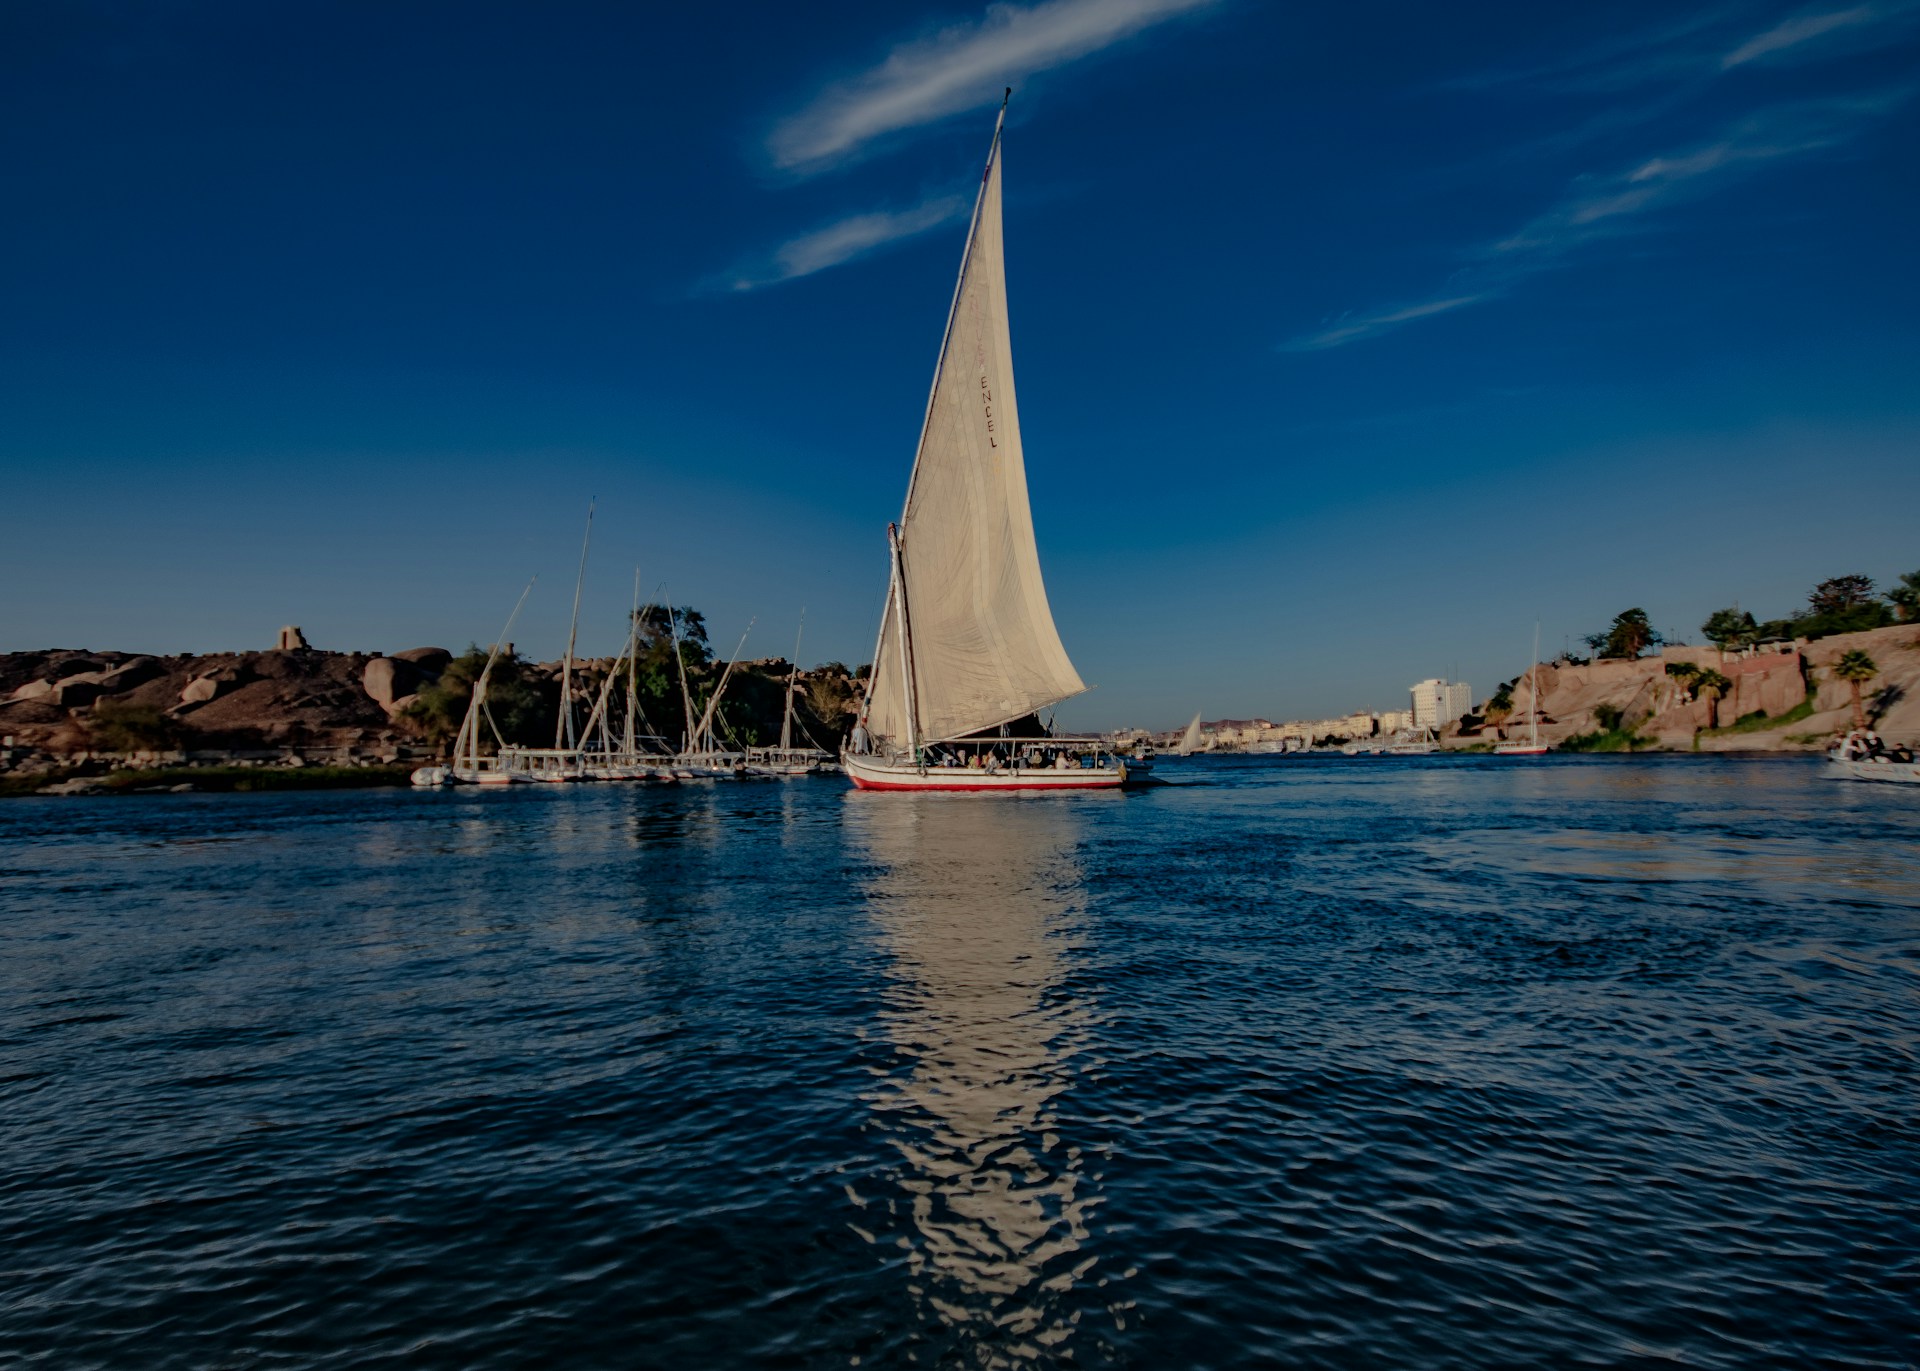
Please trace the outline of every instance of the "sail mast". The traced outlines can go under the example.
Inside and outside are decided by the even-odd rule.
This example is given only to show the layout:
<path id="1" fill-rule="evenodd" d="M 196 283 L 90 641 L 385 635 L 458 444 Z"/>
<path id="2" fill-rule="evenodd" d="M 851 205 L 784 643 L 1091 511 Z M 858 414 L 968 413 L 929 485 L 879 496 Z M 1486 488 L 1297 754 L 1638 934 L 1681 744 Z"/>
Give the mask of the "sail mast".
<path id="1" fill-rule="evenodd" d="M 471 691 L 469 706 L 454 747 L 454 760 L 458 765 L 461 743 L 466 741 L 470 754 L 470 765 L 477 770 L 478 758 L 478 727 L 480 713 L 484 710 L 486 689 L 494 665 L 518 615 L 536 581 L 536 577 L 531 579 L 519 598 L 502 631 L 492 648 L 482 672 Z"/>
<path id="2" fill-rule="evenodd" d="M 637 708 L 637 660 L 640 613 L 639 597 L 640 571 L 636 566 L 634 580 L 633 606 L 630 616 L 630 631 L 628 649 L 627 705 L 624 729 L 624 751 L 630 758 L 637 750 L 635 719 Z"/>
<path id="3" fill-rule="evenodd" d="M 894 588 L 896 620 L 904 714 L 908 732 L 908 755 L 918 760 L 919 752 L 919 723 L 917 701 L 917 684 L 914 673 L 904 571 L 902 563 L 899 532 L 895 526 L 889 525 L 889 538 L 893 561 L 892 583 Z"/>
<path id="4" fill-rule="evenodd" d="M 701 750 L 710 752 L 716 751 L 711 742 L 711 726 L 721 697 L 740 656 L 755 620 L 750 620 L 747 630 L 743 634 L 703 713 L 697 732 L 704 745 Z"/>
<path id="5" fill-rule="evenodd" d="M 596 499 L 590 501 L 575 593 L 568 641 L 564 662 L 559 717 L 556 722 L 555 748 L 572 747 L 574 742 L 571 689 L 572 665 L 577 633 L 578 615 Z"/>
<path id="6" fill-rule="evenodd" d="M 798 660 L 804 627 L 804 606 L 800 614 L 800 622 L 796 632 L 796 643 L 787 684 L 785 706 L 782 723 L 780 747 L 783 752 L 790 749 L 793 714 L 793 697 L 797 682 Z"/>
<path id="7" fill-rule="evenodd" d="M 668 605 L 671 639 L 683 702 L 683 751 L 692 751 L 694 747 L 693 726 L 693 712 L 684 661 L 681 651 L 675 613 L 670 603 L 670 596 L 665 595 L 663 587 L 663 597 L 669 599 Z"/>
<path id="8" fill-rule="evenodd" d="M 1539 739 L 1539 715 L 1538 670 L 1540 625 L 1537 619 L 1531 672 L 1530 699 L 1531 730 L 1530 744 L 1537 747 Z"/>

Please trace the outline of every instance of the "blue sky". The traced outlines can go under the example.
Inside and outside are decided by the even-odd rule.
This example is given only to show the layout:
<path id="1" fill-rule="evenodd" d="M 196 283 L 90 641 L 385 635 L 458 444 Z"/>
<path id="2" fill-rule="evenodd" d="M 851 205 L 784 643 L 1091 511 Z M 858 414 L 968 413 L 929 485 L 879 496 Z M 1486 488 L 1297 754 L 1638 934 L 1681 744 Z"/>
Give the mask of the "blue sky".
<path id="1" fill-rule="evenodd" d="M 897 512 L 994 105 L 1013 85 L 1005 155 L 1012 325 L 1042 561 L 1067 647 L 1095 691 L 1061 711 L 1075 727 L 1401 707 L 1413 679 L 1457 672 L 1481 690 L 1523 668 L 1536 617 L 1551 648 L 1635 604 L 1683 634 L 1724 603 L 1784 614 L 1823 576 L 1920 568 L 1920 2 L 1533 7 L 1286 6 L 1242 0 L 1050 0 L 1036 5 L 16 5 L 0 11 L 0 492 L 0 650 L 59 645 L 178 651 L 264 646 L 290 621 L 320 646 L 379 650 L 490 639 L 528 575 L 542 578 L 514 637 L 530 652 L 558 653 L 587 499 L 600 498 L 583 644 L 610 651 L 637 566 L 731 641 L 757 615 L 751 649 L 784 653 L 804 605 L 809 659 L 865 659 L 886 581 L 884 525 Z"/>

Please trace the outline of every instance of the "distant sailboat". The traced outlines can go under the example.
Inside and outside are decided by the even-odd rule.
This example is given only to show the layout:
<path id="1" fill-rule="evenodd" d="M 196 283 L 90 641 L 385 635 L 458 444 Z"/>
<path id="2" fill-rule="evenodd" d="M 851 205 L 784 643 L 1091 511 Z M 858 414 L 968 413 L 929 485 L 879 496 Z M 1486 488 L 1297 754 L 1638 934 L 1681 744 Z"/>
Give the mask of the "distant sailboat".
<path id="1" fill-rule="evenodd" d="M 843 766 L 857 787 L 880 790 L 1050 790 L 1118 787 L 1126 781 L 1126 764 L 1089 742 L 1004 736 L 1008 726 L 1087 689 L 1066 654 L 1050 612 L 1035 544 L 1012 372 L 1003 257 L 1001 150 L 1004 100 L 974 210 L 901 520 L 890 528 L 890 584 L 867 691 Z"/>
<path id="2" fill-rule="evenodd" d="M 513 625 L 535 582 L 531 579 L 520 596 L 501 633 L 491 649 L 478 680 L 473 684 L 467 708 L 447 765 L 417 768 L 410 777 L 414 786 L 429 787 L 457 784 L 504 785 L 522 779 L 503 759 L 509 750 L 487 707 L 487 694 L 493 670 L 511 633 Z M 497 751 L 484 757 L 480 751 L 480 730 L 483 720 L 493 732 Z"/>
<path id="3" fill-rule="evenodd" d="M 745 751 L 722 749 L 715 733 L 719 704 L 736 667 L 754 621 L 750 621 L 706 704 L 698 721 L 690 724 L 687 744 L 676 759 L 676 774 L 682 778 L 737 778 L 745 774 Z M 681 670 L 683 699 L 691 719 L 691 698 L 685 681 L 684 663 Z"/>
<path id="4" fill-rule="evenodd" d="M 1539 736 L 1539 691 L 1538 686 L 1539 624 L 1537 620 L 1530 677 L 1529 699 L 1530 737 L 1526 743 L 1515 741 L 1498 743 L 1494 749 L 1495 755 L 1514 756 L 1532 756 L 1543 755 L 1549 750 L 1548 745 L 1541 743 Z"/>
<path id="5" fill-rule="evenodd" d="M 793 729 L 795 721 L 795 693 L 798 687 L 799 656 L 804 627 L 804 610 L 796 634 L 795 649 L 784 691 L 785 698 L 779 745 L 775 748 L 748 748 L 747 768 L 757 775 L 778 776 L 807 775 L 832 769 L 832 755 L 817 748 L 796 748 L 793 743 Z"/>
<path id="6" fill-rule="evenodd" d="M 1197 712 L 1187 728 L 1176 750 L 1178 756 L 1188 756 L 1202 749 L 1201 713 Z"/>

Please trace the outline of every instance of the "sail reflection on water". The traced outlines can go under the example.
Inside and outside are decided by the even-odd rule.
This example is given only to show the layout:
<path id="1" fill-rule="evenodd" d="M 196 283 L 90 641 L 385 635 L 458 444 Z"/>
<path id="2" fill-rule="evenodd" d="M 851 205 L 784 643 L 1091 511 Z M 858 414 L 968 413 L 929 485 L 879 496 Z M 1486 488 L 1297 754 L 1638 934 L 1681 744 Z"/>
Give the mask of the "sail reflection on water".
<path id="1" fill-rule="evenodd" d="M 1097 1353 L 1110 1305 L 1089 1239 L 1088 1219 L 1098 1201 L 1087 1153 L 1059 1133 L 1062 1101 L 1084 1066 L 1091 1012 L 1068 985 L 1083 902 L 1083 878 L 1072 856 L 1080 831 L 1074 808 L 1057 803 L 982 803 L 972 798 L 917 803 L 853 794 L 847 806 L 852 837 L 878 869 L 868 886 L 869 908 L 892 974 L 881 1014 L 882 1030 L 896 1051 L 894 1065 L 870 1099 L 869 1127 L 885 1137 L 895 1157 L 882 1194 L 854 1195 L 867 1211 L 854 1222 L 865 1231 L 880 1210 L 892 1220 L 875 1238 L 902 1246 L 921 1333 L 933 1364 L 1020 1366 Z"/>

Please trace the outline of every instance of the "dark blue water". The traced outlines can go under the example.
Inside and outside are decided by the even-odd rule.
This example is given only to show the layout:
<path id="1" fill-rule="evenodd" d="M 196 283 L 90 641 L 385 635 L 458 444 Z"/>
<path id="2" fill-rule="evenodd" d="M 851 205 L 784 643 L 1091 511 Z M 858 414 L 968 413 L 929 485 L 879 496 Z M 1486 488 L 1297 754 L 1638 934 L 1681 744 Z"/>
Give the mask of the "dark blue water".
<path id="1" fill-rule="evenodd" d="M 1076 797 L 864 796 L 833 782 L 12 801 L 0 805 L 0 1363 L 66 1368 L 911 1366 L 1690 1367 L 1914 1366 L 1920 1349 L 1920 795 L 1826 779 L 1814 763 L 1690 758 L 1169 762 L 1162 790 Z"/>

